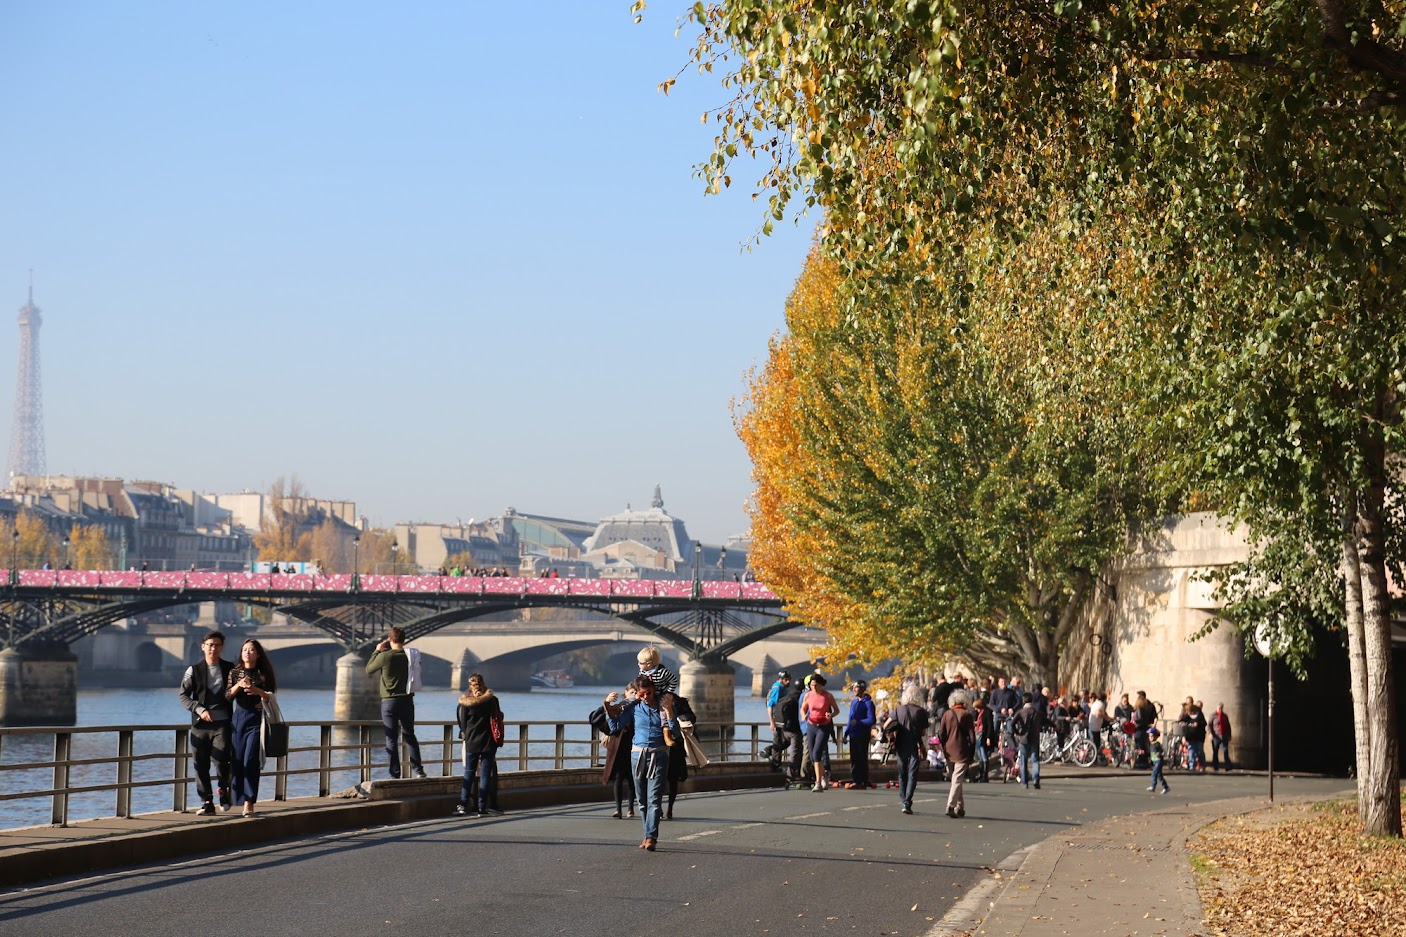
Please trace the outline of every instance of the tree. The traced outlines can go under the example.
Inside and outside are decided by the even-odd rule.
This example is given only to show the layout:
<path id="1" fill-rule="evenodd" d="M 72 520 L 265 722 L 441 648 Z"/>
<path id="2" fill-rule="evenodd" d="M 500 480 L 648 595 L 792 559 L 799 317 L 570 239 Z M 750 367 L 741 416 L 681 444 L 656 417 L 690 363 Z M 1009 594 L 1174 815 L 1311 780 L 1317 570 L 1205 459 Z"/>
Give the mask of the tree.
<path id="1" fill-rule="evenodd" d="M 1010 342 L 973 308 L 974 301 L 1006 303 L 981 263 L 967 263 L 966 275 L 981 277 L 981 291 L 949 279 L 943 289 L 887 287 L 884 292 L 850 290 L 834 262 L 815 251 L 787 305 L 788 336 L 778 339 L 736 422 L 754 463 L 753 564 L 786 600 L 791 615 L 829 630 L 828 660 L 902 658 L 912 664 L 937 663 L 958 652 L 982 666 L 1029 673 L 1038 683 L 1057 684 L 1060 653 L 1100 565 L 1121 546 L 1129 515 L 1143 508 L 1127 457 L 1108 458 L 1109 432 L 1036 405 L 1034 377 L 1085 369 L 1054 366 L 1046 355 L 1032 367 L 1029 346 Z"/>
<path id="2" fill-rule="evenodd" d="M 312 537 L 306 530 L 308 519 L 306 491 L 295 476 L 288 482 L 281 475 L 271 486 L 265 497 L 264 513 L 260 531 L 254 534 L 253 540 L 261 560 L 279 562 L 311 560 Z"/>
<path id="3" fill-rule="evenodd" d="M 1165 479 L 1184 489 L 1203 487 L 1218 508 L 1261 527 L 1292 517 L 1314 531 L 1338 516 L 1349 610 L 1359 593 L 1370 773 L 1358 783 L 1368 832 L 1401 835 L 1386 576 L 1395 520 L 1387 498 L 1388 467 L 1401 450 L 1403 246 L 1400 111 L 1406 64 L 1399 9 L 1377 4 L 1210 6 L 1185 2 L 934 4 L 895 0 L 836 0 L 823 4 L 736 0 L 694 5 L 684 17 L 699 29 L 693 58 L 706 72 L 718 65 L 734 99 L 707 116 L 719 126 L 713 154 L 699 170 L 711 190 L 726 188 L 737 155 L 760 155 L 771 163 L 759 184 L 772 222 L 797 198 L 826 211 L 825 242 L 860 284 L 887 288 L 896 270 L 932 280 L 978 237 L 998 265 L 1025 254 L 1029 238 L 1050 230 L 1072 240 L 1133 204 L 1147 208 L 1133 220 L 1132 263 L 1175 262 L 1180 278 L 1148 277 L 1146 320 L 1160 323 L 1159 356 L 1168 366 L 1128 374 L 1119 384 L 1146 387 L 1147 443 L 1173 443 L 1163 458 Z"/>
<path id="4" fill-rule="evenodd" d="M 351 573 L 353 548 L 350 540 L 358 533 L 329 518 L 323 520 L 311 534 L 308 548 L 310 557 L 313 561 L 321 563 L 323 570 L 328 573 Z"/>
<path id="5" fill-rule="evenodd" d="M 106 568 L 111 562 L 112 552 L 110 543 L 102 527 L 92 524 L 75 524 L 70 528 L 68 551 L 69 564 L 75 569 L 94 570 Z"/>

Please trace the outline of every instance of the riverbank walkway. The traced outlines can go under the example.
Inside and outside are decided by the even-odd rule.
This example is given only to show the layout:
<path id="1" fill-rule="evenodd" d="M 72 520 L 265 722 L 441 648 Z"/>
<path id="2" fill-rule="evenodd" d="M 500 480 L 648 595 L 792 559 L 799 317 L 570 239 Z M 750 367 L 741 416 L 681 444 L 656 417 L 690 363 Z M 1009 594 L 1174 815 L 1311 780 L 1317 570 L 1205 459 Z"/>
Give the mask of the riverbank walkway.
<path id="1" fill-rule="evenodd" d="M 1051 937 L 1055 935 L 1192 935 L 1206 933 L 1202 906 L 1193 879 L 1188 840 L 1201 828 L 1225 817 L 1270 808 L 1267 797 L 1243 796 L 1197 803 L 1156 801 L 1148 812 L 1110 818 L 1072 827 L 1012 854 L 951 907 L 940 920 L 917 932 L 926 937 Z M 0 887 L 7 891 L 25 882 L 82 875 L 214 851 L 225 852 L 262 843 L 445 816 L 456 797 L 457 778 L 371 782 L 364 798 L 351 791 L 345 798 L 294 800 L 261 804 L 256 819 L 241 819 L 236 811 L 211 817 L 159 812 L 127 820 L 101 819 L 75 823 L 66 828 L 41 827 L 0 831 Z M 1080 779 L 1110 776 L 1104 769 L 1057 769 L 1043 774 L 1063 786 L 1077 786 Z M 950 821 L 939 816 L 927 818 L 937 832 Z M 1279 803 L 1324 797 L 1317 794 L 1279 798 Z M 945 785 L 929 783 L 926 792 L 945 796 Z M 1342 793 L 1351 794 L 1349 782 L 1342 781 Z"/>

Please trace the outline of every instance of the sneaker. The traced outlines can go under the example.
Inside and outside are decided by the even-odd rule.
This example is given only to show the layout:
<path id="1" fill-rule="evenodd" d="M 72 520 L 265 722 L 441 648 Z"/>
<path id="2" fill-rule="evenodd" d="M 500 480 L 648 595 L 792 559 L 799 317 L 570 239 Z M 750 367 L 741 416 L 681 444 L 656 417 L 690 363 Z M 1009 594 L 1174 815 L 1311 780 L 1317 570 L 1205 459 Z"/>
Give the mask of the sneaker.
<path id="1" fill-rule="evenodd" d="M 904 804 L 901 808 L 901 812 L 907 815 L 911 815 L 913 811 L 910 805 Z"/>
<path id="2" fill-rule="evenodd" d="M 813 785 L 811 789 L 812 792 L 821 792 L 825 789 L 821 785 L 817 783 L 817 784 Z"/>
<path id="3" fill-rule="evenodd" d="M 1041 786 L 1040 782 L 1038 779 L 1033 782 L 1034 790 L 1040 790 Z"/>
<path id="4" fill-rule="evenodd" d="M 206 800 L 202 805 L 197 812 L 197 815 L 202 816 L 212 816 L 216 813 L 215 808 L 212 802 Z"/>
<path id="5" fill-rule="evenodd" d="M 232 806 L 231 796 L 229 790 L 225 788 L 218 789 L 219 807 L 221 811 L 228 812 Z"/>
<path id="6" fill-rule="evenodd" d="M 946 811 L 946 815 L 950 818 L 957 818 L 957 813 L 955 809 L 956 808 L 948 807 Z"/>
<path id="7" fill-rule="evenodd" d="M 417 779 L 422 779 L 427 778 L 426 772 L 422 769 L 415 769 L 413 773 L 413 777 Z"/>
<path id="8" fill-rule="evenodd" d="M 1154 792 L 1156 791 L 1156 787 L 1154 786 L 1149 786 L 1147 789 L 1148 792 Z"/>
<path id="9" fill-rule="evenodd" d="M 1169 788 L 1165 787 L 1164 787 L 1161 792 L 1164 795 L 1169 793 Z"/>
<path id="10" fill-rule="evenodd" d="M 956 816 L 958 818 L 963 818 L 965 815 L 965 809 L 960 807 L 957 811 Z"/>
<path id="11" fill-rule="evenodd" d="M 459 804 L 454 807 L 453 815 L 461 817 L 467 816 L 468 812 L 466 806 L 462 804 Z"/>

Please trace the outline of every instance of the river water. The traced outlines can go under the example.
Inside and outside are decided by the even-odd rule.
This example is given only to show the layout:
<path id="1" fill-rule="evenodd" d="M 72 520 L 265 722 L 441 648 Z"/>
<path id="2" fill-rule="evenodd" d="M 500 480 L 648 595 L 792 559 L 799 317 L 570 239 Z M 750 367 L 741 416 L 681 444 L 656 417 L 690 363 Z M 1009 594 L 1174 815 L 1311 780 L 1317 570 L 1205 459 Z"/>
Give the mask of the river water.
<path id="1" fill-rule="evenodd" d="M 189 715 L 179 704 L 176 688 L 79 689 L 77 703 L 77 726 L 189 726 Z M 516 733 L 513 722 L 559 722 L 582 723 L 608 692 L 619 687 L 579 686 L 498 694 L 509 730 L 509 745 L 503 749 L 504 771 L 516 766 L 506 764 Z M 134 765 L 134 780 L 172 777 L 173 732 L 167 728 L 139 731 L 133 737 L 134 753 L 154 756 Z M 334 717 L 334 691 L 330 689 L 289 689 L 278 692 L 281 709 L 288 722 L 331 722 Z M 51 761 L 54 754 L 54 735 L 37 733 L 5 736 L 0 751 L 0 767 Z M 0 800 L 0 830 L 46 824 L 50 821 L 50 797 Z M 423 691 L 416 696 L 418 724 L 454 721 L 458 694 L 448 689 Z M 0 796 L 52 788 L 53 769 L 0 770 Z M 73 735 L 72 759 L 111 759 L 118 749 L 116 732 Z M 115 815 L 115 793 L 108 791 L 74 795 L 70 798 L 69 820 Z M 172 788 L 168 782 L 132 792 L 134 814 L 172 809 Z M 428 772 L 442 774 L 442 728 L 428 725 L 418 733 Z M 110 763 L 73 767 L 69 782 L 71 787 L 112 783 L 115 778 L 115 767 Z M 765 705 L 745 687 L 736 688 L 735 717 L 739 722 L 765 721 Z M 289 797 L 316 795 L 317 775 L 299 775 L 288 778 Z M 292 726 L 291 747 L 318 745 L 318 728 Z M 549 767 L 552 745 L 548 742 L 530 746 L 531 767 Z M 334 772 L 332 791 L 352 786 L 359 780 L 359 772 Z M 289 768 L 316 767 L 316 752 L 292 753 Z M 385 777 L 381 734 L 378 728 L 373 735 L 373 759 L 381 766 L 375 776 Z M 581 757 L 578 767 L 586 765 L 590 742 L 567 745 L 568 753 Z M 567 737 L 574 740 L 590 738 L 584 726 L 569 728 Z M 552 739 L 551 727 L 533 727 L 531 738 Z M 343 764 L 356 757 L 356 752 L 334 753 L 334 764 Z M 272 780 L 265 780 L 260 793 L 266 798 L 272 797 Z M 188 796 L 191 806 L 198 806 L 192 780 Z M 354 744 L 353 732 L 336 742 Z"/>

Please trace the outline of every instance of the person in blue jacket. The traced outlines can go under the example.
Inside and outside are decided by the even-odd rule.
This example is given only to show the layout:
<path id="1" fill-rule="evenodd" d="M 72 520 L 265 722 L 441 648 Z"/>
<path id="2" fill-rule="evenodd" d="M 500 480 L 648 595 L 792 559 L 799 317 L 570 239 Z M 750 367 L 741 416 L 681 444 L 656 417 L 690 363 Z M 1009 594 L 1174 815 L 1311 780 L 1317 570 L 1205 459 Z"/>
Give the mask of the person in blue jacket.
<path id="1" fill-rule="evenodd" d="M 631 740 L 632 771 L 635 781 L 636 797 L 643 805 L 642 815 L 644 837 L 639 847 L 652 852 L 656 850 L 664 794 L 669 768 L 669 747 L 678 729 L 675 719 L 661 708 L 655 682 L 642 674 L 633 684 L 636 696 L 622 703 L 620 693 L 612 692 L 604 700 L 610 731 L 619 731 Z"/>
<path id="2" fill-rule="evenodd" d="M 845 786 L 849 789 L 861 789 L 873 787 L 869 779 L 869 747 L 873 728 L 876 722 L 876 710 L 871 696 L 867 691 L 867 681 L 858 680 L 853 683 L 854 695 L 850 703 L 846 732 L 851 768 L 851 781 Z"/>

